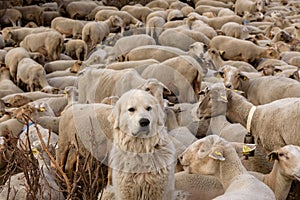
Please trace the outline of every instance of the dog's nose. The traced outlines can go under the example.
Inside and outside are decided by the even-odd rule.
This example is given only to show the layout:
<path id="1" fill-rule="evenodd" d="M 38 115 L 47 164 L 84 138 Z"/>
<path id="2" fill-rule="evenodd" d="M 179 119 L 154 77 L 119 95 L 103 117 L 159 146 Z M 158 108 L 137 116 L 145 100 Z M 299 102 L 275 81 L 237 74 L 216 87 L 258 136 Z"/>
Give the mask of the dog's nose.
<path id="1" fill-rule="evenodd" d="M 147 119 L 145 118 L 141 118 L 143 119 L 140 119 L 139 123 L 141 127 L 145 127 L 149 125 L 150 123 L 151 122 Z"/>

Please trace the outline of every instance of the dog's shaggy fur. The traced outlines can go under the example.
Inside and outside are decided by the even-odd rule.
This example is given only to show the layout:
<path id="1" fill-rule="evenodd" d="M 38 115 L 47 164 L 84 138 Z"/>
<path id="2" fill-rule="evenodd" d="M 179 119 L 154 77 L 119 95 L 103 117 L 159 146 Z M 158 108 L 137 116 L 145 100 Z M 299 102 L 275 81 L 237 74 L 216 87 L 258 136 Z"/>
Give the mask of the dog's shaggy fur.
<path id="1" fill-rule="evenodd" d="M 164 113 L 157 99 L 145 91 L 135 89 L 123 94 L 117 102 L 113 112 L 108 119 L 113 123 L 113 146 L 111 151 L 109 160 L 112 171 L 112 188 L 115 199 L 138 200 L 151 200 L 174 199 L 174 164 L 176 160 L 175 152 L 175 147 L 169 138 L 166 130 L 164 126 Z"/>

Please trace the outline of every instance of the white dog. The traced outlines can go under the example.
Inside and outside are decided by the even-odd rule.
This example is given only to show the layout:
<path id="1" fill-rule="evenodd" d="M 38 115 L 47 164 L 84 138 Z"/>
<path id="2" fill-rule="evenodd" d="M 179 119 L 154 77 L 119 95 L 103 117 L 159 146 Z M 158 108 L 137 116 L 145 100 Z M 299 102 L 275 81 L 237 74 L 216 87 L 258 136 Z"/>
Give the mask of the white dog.
<path id="1" fill-rule="evenodd" d="M 135 89 L 127 92 L 121 96 L 109 118 L 113 125 L 113 146 L 111 151 L 109 160 L 112 171 L 112 186 L 115 199 L 126 200 L 169 200 L 174 199 L 174 166 L 176 161 L 175 148 L 168 135 L 164 126 L 164 113 L 157 99 L 145 91 Z"/>

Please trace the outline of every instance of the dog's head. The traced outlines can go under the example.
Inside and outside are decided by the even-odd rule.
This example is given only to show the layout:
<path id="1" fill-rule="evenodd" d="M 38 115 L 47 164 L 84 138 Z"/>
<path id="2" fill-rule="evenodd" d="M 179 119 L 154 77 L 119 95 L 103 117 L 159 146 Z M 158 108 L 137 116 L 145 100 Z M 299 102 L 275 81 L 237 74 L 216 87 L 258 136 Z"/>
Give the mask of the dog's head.
<path id="1" fill-rule="evenodd" d="M 117 102 L 115 107 L 112 113 L 109 117 L 109 121 L 113 124 L 113 128 L 121 131 L 134 137 L 150 137 L 154 135 L 163 127 L 164 123 L 164 113 L 157 99 L 148 93 L 142 90 L 134 89 L 123 94 Z"/>

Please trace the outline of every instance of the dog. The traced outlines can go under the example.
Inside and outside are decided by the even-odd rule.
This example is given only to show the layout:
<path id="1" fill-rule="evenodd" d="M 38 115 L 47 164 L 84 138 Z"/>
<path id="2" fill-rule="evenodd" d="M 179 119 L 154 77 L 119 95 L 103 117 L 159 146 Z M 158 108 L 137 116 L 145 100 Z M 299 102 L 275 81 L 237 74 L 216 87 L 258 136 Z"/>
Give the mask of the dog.
<path id="1" fill-rule="evenodd" d="M 158 100 L 147 92 L 137 89 L 132 89 L 121 96 L 114 108 L 108 119 L 112 123 L 113 129 L 113 143 L 109 158 L 109 165 L 112 169 L 112 188 L 115 199 L 134 200 L 161 200 L 166 199 L 170 200 L 174 199 L 174 168 L 176 161 L 176 150 L 167 133 L 164 123 L 165 115 Z"/>

